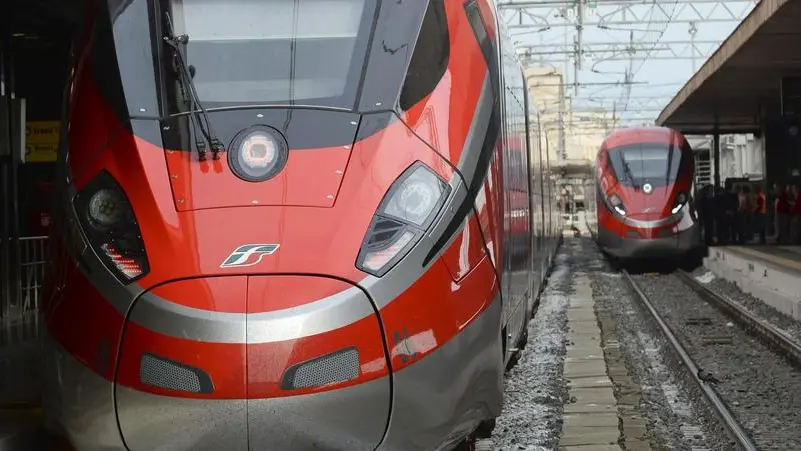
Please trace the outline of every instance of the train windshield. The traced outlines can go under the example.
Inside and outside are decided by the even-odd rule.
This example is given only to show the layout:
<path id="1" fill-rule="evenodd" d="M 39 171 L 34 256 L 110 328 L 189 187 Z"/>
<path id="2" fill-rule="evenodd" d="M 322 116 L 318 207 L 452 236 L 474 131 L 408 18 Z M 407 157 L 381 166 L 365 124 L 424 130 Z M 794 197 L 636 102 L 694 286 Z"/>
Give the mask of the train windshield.
<path id="1" fill-rule="evenodd" d="M 162 12 L 165 17 L 169 16 L 176 36 L 186 35 L 185 52 L 199 100 L 208 107 L 220 107 L 238 105 L 303 105 L 353 109 L 356 104 L 375 14 L 376 0 L 306 0 L 302 1 L 228 0 L 172 0 Z"/>
<path id="2" fill-rule="evenodd" d="M 641 186 L 646 183 L 656 186 L 664 186 L 674 182 L 678 176 L 681 164 L 682 149 L 674 144 L 654 143 L 639 143 L 616 147 L 608 151 L 610 160 L 618 180 L 626 186 Z"/>

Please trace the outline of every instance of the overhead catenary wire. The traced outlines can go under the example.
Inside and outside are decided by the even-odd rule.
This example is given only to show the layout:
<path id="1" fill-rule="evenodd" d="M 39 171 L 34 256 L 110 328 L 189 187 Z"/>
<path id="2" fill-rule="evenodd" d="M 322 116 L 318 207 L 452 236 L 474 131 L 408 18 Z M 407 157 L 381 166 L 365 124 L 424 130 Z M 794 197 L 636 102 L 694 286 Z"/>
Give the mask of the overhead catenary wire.
<path id="1" fill-rule="evenodd" d="M 676 23 L 695 23 L 701 26 L 707 21 L 718 23 L 735 23 L 745 17 L 756 2 L 752 0 L 734 0 L 725 2 L 714 0 L 657 0 L 643 1 L 615 0 L 591 2 L 584 0 L 544 1 L 525 1 L 501 1 L 502 9 L 513 34 L 523 48 L 533 39 L 541 45 L 552 42 L 556 45 L 550 54 L 537 54 L 524 62 L 536 65 L 550 64 L 556 67 L 565 65 L 563 75 L 566 85 L 583 87 L 583 82 L 600 80 L 639 80 L 643 71 L 659 61 L 667 59 L 687 60 L 688 72 L 692 58 L 704 58 L 708 56 L 706 49 L 700 49 L 692 43 L 678 42 L 673 39 L 666 39 L 674 30 Z M 574 101 L 580 101 L 582 97 L 599 95 L 600 91 L 606 95 L 617 90 L 619 101 L 609 102 L 623 113 L 637 106 L 628 101 L 652 90 L 650 85 L 647 90 L 625 83 L 614 88 L 599 87 L 573 96 Z M 572 69 L 579 65 L 567 63 L 593 55 L 599 48 L 605 49 L 592 64 L 588 64 L 577 72 Z M 622 45 L 599 47 L 599 36 L 604 41 L 617 37 Z M 709 47 L 714 49 L 729 31 L 721 28 L 720 36 L 710 41 Z M 630 42 L 634 41 L 634 53 L 622 54 Z M 626 60 L 626 70 L 616 71 L 613 66 Z M 563 33 L 572 29 L 575 38 L 571 39 Z M 596 62 L 608 60 L 602 69 Z M 566 45 L 557 44 L 561 39 L 567 38 Z M 596 78 L 587 78 L 590 72 L 594 72 Z M 682 70 L 670 72 L 681 76 Z M 633 29 L 624 36 L 618 33 Z M 581 30 L 581 46 L 577 46 Z M 522 34 L 535 29 L 530 35 Z M 648 36 L 658 33 L 653 39 Z"/>

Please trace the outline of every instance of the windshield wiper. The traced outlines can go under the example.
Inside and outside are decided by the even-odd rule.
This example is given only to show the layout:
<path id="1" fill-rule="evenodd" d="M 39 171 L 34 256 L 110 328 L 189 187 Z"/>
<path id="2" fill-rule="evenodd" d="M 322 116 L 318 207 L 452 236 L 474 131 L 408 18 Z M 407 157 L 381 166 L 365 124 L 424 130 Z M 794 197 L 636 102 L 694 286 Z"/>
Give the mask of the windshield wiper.
<path id="1" fill-rule="evenodd" d="M 196 146 L 198 150 L 199 161 L 206 161 L 206 142 L 212 153 L 213 160 L 219 160 L 219 153 L 224 150 L 224 146 L 214 133 L 206 111 L 199 99 L 193 82 L 194 74 L 192 68 L 186 64 L 181 50 L 189 41 L 189 35 L 176 36 L 170 14 L 165 13 L 168 31 L 168 35 L 163 37 L 164 41 L 174 49 L 174 69 L 179 72 L 179 80 L 184 94 L 190 101 L 190 119 L 193 125 Z M 205 142 L 200 140 L 197 131 L 198 126 Z"/>
<path id="2" fill-rule="evenodd" d="M 624 173 L 632 185 L 635 189 L 639 189 L 639 185 L 636 183 L 633 175 L 631 171 L 629 163 L 624 159 L 622 155 L 620 156 L 621 160 L 623 164 Z"/>
<path id="3" fill-rule="evenodd" d="M 665 177 L 665 186 L 668 186 L 670 181 L 671 170 L 672 164 L 672 159 L 674 147 L 674 143 L 671 143 L 668 148 L 667 163 L 667 167 Z"/>

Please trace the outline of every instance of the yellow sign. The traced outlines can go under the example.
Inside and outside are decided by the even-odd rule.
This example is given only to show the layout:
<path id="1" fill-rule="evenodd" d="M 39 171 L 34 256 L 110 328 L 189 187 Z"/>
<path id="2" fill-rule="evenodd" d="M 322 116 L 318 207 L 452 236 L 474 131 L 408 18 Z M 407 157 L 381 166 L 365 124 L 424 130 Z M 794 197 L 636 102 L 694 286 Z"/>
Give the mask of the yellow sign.
<path id="1" fill-rule="evenodd" d="M 48 162 L 55 162 L 57 159 L 58 143 L 52 143 L 30 144 L 26 144 L 26 153 L 24 159 L 25 163 Z"/>
<path id="2" fill-rule="evenodd" d="M 59 142 L 60 121 L 32 121 L 26 123 L 26 135 L 25 139 L 26 151 L 24 158 L 24 162 L 55 162 L 57 159 L 58 146 Z"/>

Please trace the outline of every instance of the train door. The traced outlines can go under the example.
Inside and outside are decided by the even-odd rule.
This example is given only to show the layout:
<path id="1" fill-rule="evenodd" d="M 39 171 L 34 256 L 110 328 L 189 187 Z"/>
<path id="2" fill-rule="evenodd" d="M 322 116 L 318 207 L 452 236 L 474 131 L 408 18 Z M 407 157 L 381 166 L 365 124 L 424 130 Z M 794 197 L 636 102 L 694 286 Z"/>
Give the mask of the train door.
<path id="1" fill-rule="evenodd" d="M 547 189 L 546 185 L 547 181 L 547 163 L 550 153 L 550 146 L 547 133 L 546 128 L 542 126 L 542 119 L 537 112 L 539 148 L 540 168 L 539 166 L 541 206 L 542 211 L 541 216 L 543 223 L 544 245 L 549 255 L 551 255 L 554 246 L 550 229 L 550 206 L 546 195 Z M 550 259 L 545 259 L 547 260 L 544 264 L 548 265 Z"/>
<path id="2" fill-rule="evenodd" d="M 547 199 L 545 196 L 545 166 L 548 155 L 548 140 L 546 131 L 542 124 L 542 119 L 538 110 L 536 113 L 536 128 L 537 152 L 535 156 L 538 162 L 536 172 L 539 179 L 537 183 L 539 216 L 541 224 L 541 231 L 542 235 L 540 239 L 544 251 L 548 257 L 540 259 L 543 270 L 542 271 L 543 282 L 550 264 L 550 257 L 554 246 L 548 227 L 549 222 Z M 531 105 L 535 103 L 530 100 Z"/>
<path id="3" fill-rule="evenodd" d="M 560 213 L 556 207 L 553 192 L 554 181 L 552 179 L 550 159 L 550 152 L 548 152 L 543 163 L 543 178 L 544 184 L 543 193 L 544 203 L 547 207 L 547 223 L 546 228 L 547 234 L 550 244 L 549 265 L 555 249 L 556 234 L 562 232 L 556 228 L 557 217 L 560 217 Z"/>

